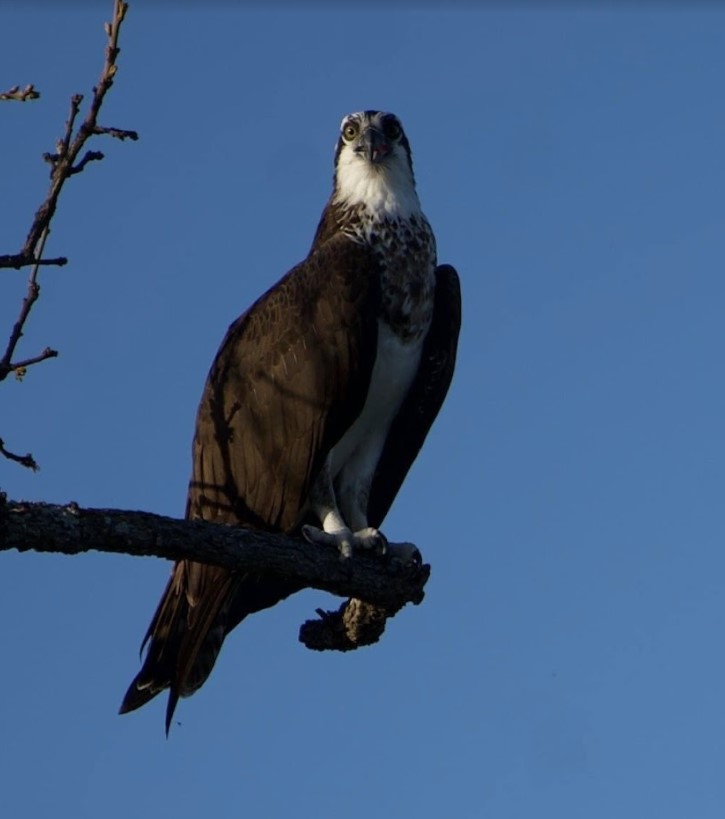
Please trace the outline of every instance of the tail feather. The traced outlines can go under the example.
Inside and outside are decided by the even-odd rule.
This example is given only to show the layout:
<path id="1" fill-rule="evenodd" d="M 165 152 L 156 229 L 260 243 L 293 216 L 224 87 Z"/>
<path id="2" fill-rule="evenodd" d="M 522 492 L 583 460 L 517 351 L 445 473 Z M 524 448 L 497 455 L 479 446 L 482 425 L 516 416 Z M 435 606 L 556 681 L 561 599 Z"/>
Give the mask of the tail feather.
<path id="1" fill-rule="evenodd" d="M 193 694 L 209 676 L 226 635 L 226 611 L 233 596 L 236 576 L 229 571 L 184 561 L 177 563 L 149 627 L 141 647 L 148 646 L 142 667 L 131 683 L 120 706 L 119 713 L 123 714 L 143 706 L 166 688 L 170 689 L 167 717 L 167 732 L 178 697 Z"/>
<path id="2" fill-rule="evenodd" d="M 147 653 L 142 667 L 129 686 L 119 709 L 119 714 L 127 713 L 141 707 L 170 685 L 173 674 L 171 658 L 175 655 L 171 644 L 177 643 L 178 623 L 181 619 L 179 611 L 182 605 L 179 564 L 177 564 L 162 596 L 139 649 L 141 656 L 148 643 Z"/>
<path id="3" fill-rule="evenodd" d="M 177 563 L 145 636 L 141 650 L 147 645 L 146 654 L 141 668 L 126 692 L 119 710 L 122 715 L 144 705 L 165 689 L 170 689 L 166 712 L 166 728 L 167 736 L 179 698 L 189 696 L 201 687 L 211 673 L 226 635 L 249 614 L 274 605 L 302 587 L 299 583 L 264 574 L 252 576 L 193 562 L 184 561 Z"/>

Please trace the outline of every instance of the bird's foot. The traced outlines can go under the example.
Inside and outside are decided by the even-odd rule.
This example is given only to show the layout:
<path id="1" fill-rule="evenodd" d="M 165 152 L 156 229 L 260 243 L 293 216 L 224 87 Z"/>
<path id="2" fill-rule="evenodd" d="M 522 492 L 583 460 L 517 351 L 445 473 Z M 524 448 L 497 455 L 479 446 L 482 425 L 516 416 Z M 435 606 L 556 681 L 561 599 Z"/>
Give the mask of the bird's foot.
<path id="1" fill-rule="evenodd" d="M 379 530 L 369 527 L 353 532 L 348 528 L 344 528 L 331 532 L 327 532 L 317 527 L 306 525 L 302 527 L 302 534 L 308 542 L 318 545 L 335 546 L 338 550 L 342 559 L 351 558 L 355 550 L 370 551 L 383 556 L 386 552 L 388 545 L 387 539 Z"/>
<path id="2" fill-rule="evenodd" d="M 378 555 L 385 555 L 388 548 L 388 542 L 386 537 L 377 529 L 373 527 L 367 527 L 357 531 L 353 534 L 355 546 L 366 551 L 370 551 Z"/>

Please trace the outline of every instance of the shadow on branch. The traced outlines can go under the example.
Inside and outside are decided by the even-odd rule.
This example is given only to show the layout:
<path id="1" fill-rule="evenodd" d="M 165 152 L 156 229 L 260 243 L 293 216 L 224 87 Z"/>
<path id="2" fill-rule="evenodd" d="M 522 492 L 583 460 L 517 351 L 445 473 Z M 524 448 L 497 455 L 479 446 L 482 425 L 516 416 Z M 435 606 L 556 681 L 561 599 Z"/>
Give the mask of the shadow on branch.
<path id="1" fill-rule="evenodd" d="M 190 560 L 245 572 L 271 572 L 298 582 L 301 588 L 313 588 L 349 599 L 335 612 L 317 610 L 320 619 L 308 621 L 301 627 L 299 639 L 309 649 L 347 651 L 377 642 L 384 630 L 386 621 L 408 603 L 420 604 L 431 567 L 418 560 L 410 561 L 411 544 L 390 544 L 386 557 L 358 556 L 342 561 L 336 549 L 311 544 L 299 538 L 195 520 L 180 520 L 145 512 L 108 509 L 82 509 L 77 504 L 59 505 L 11 501 L 0 493 L 0 550 L 36 551 L 77 555 L 91 550 L 138 556 L 152 556 L 174 560 Z"/>

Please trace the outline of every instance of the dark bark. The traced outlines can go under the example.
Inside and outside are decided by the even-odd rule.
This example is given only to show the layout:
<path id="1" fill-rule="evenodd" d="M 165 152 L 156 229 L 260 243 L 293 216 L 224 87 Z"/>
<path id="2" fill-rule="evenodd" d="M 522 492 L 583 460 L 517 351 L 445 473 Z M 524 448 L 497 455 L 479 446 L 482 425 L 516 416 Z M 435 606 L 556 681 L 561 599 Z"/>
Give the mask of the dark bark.
<path id="1" fill-rule="evenodd" d="M 81 509 L 77 504 L 59 505 L 10 501 L 0 495 L 0 550 L 52 552 L 73 555 L 92 550 L 141 556 L 153 556 L 174 560 L 186 559 L 243 571 L 273 572 L 299 581 L 301 585 L 350 598 L 336 613 L 318 611 L 321 620 L 305 622 L 300 631 L 300 640 L 309 648 L 320 650 L 349 650 L 378 641 L 387 620 L 409 602 L 417 604 L 422 601 L 430 567 L 418 561 L 409 561 L 410 544 L 391 544 L 386 557 L 364 555 L 341 561 L 336 549 L 311 544 L 302 539 L 194 520 L 179 520 L 145 512 L 108 509 Z"/>

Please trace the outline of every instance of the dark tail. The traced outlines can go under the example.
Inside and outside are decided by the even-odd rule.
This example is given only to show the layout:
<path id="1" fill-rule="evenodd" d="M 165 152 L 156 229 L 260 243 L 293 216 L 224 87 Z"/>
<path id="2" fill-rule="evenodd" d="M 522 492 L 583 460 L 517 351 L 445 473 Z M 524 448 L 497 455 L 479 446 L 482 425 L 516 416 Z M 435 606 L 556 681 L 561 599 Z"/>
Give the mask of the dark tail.
<path id="1" fill-rule="evenodd" d="M 225 569 L 187 561 L 177 563 L 142 643 L 141 652 L 148 642 L 148 649 L 141 669 L 129 686 L 119 710 L 123 714 L 143 706 L 163 690 L 170 689 L 166 712 L 166 730 L 167 736 L 179 697 L 189 696 L 199 689 L 211 673 L 226 635 L 249 614 L 274 605 L 302 587 L 298 583 L 294 584 L 269 575 L 244 575 Z"/>
<path id="2" fill-rule="evenodd" d="M 176 564 L 172 575 L 144 638 L 141 649 L 148 643 L 148 649 L 141 669 L 129 686 L 119 710 L 121 714 L 138 709 L 168 687 L 169 695 L 166 717 L 166 730 L 167 736 L 178 698 L 193 694 L 203 684 L 210 674 L 227 633 L 227 615 L 230 603 L 233 599 L 238 576 L 224 569 L 183 561 Z"/>

